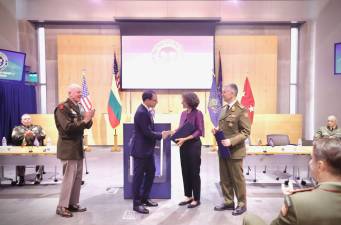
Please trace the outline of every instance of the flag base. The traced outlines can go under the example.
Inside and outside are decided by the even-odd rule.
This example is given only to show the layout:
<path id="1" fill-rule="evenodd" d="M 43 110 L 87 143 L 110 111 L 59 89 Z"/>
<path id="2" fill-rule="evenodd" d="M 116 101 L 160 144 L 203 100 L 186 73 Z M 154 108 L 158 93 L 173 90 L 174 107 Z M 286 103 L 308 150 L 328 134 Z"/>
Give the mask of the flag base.
<path id="1" fill-rule="evenodd" d="M 115 131 L 114 138 L 114 144 L 111 150 L 111 152 L 120 152 L 121 150 L 121 148 L 122 147 L 118 146 L 118 136 L 116 132 Z"/>

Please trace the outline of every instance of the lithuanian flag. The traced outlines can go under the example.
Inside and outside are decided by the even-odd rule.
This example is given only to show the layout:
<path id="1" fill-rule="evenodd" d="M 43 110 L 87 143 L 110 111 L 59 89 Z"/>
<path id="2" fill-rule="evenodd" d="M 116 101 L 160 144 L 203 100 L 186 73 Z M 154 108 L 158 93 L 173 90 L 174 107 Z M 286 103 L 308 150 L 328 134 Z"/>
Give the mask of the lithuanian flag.
<path id="1" fill-rule="evenodd" d="M 113 71 L 113 75 L 110 93 L 108 105 L 108 110 L 109 120 L 112 127 L 113 128 L 117 127 L 120 123 L 121 117 L 122 106 L 119 94 L 120 82 L 120 80 L 118 66 L 116 58 L 116 53 L 114 54 Z"/>

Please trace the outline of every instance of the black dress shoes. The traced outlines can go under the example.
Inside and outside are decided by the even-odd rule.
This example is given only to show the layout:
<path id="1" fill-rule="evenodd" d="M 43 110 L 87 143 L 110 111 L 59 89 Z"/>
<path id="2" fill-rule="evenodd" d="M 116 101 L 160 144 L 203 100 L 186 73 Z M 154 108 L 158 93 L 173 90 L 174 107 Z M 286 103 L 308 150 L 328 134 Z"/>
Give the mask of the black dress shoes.
<path id="1" fill-rule="evenodd" d="M 189 204 L 194 200 L 192 199 L 189 200 L 180 202 L 180 203 L 177 205 L 182 206 Z"/>
<path id="2" fill-rule="evenodd" d="M 142 214 L 149 214 L 149 210 L 144 207 L 143 205 L 138 205 L 140 206 L 134 206 L 133 209 L 135 211 Z"/>
<path id="3" fill-rule="evenodd" d="M 220 211 L 229 210 L 234 210 L 235 208 L 234 204 L 228 204 L 228 205 L 224 203 L 222 204 L 214 207 L 215 212 L 216 211 Z"/>
<path id="4" fill-rule="evenodd" d="M 245 206 L 243 207 L 238 206 L 234 211 L 233 209 L 232 215 L 237 216 L 243 214 L 247 210 Z"/>
<path id="5" fill-rule="evenodd" d="M 83 212 L 87 211 L 87 208 L 79 206 L 80 205 L 69 205 L 68 211 L 69 210 L 71 212 Z"/>
<path id="6" fill-rule="evenodd" d="M 148 200 L 142 202 L 143 205 L 149 207 L 157 207 L 158 205 L 158 203 L 151 201 L 153 200 L 148 199 Z"/>
<path id="7" fill-rule="evenodd" d="M 192 203 L 187 206 L 187 208 L 194 208 L 200 205 L 201 204 L 200 201 L 198 201 L 194 204 Z"/>

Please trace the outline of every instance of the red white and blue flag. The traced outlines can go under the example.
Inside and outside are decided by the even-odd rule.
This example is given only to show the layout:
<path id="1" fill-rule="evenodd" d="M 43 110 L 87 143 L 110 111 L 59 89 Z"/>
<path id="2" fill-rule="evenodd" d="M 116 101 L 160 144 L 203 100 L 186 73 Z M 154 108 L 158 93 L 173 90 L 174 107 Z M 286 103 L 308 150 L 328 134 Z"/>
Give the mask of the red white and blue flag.
<path id="1" fill-rule="evenodd" d="M 84 75 L 83 74 L 82 81 L 82 97 L 80 102 L 86 112 L 88 112 L 93 109 L 91 108 L 93 107 L 91 102 L 90 95 L 88 89 L 87 83 Z"/>

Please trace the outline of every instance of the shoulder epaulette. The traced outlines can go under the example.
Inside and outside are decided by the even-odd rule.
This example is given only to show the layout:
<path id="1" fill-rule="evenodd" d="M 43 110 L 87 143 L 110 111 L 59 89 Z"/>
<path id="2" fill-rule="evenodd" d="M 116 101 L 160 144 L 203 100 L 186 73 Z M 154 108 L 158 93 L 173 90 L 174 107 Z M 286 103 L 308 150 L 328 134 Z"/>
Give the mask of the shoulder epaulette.
<path id="1" fill-rule="evenodd" d="M 309 188 L 298 189 L 291 191 L 292 192 L 288 195 L 290 195 L 298 193 L 311 191 L 315 189 L 315 187 L 313 187 Z"/>

